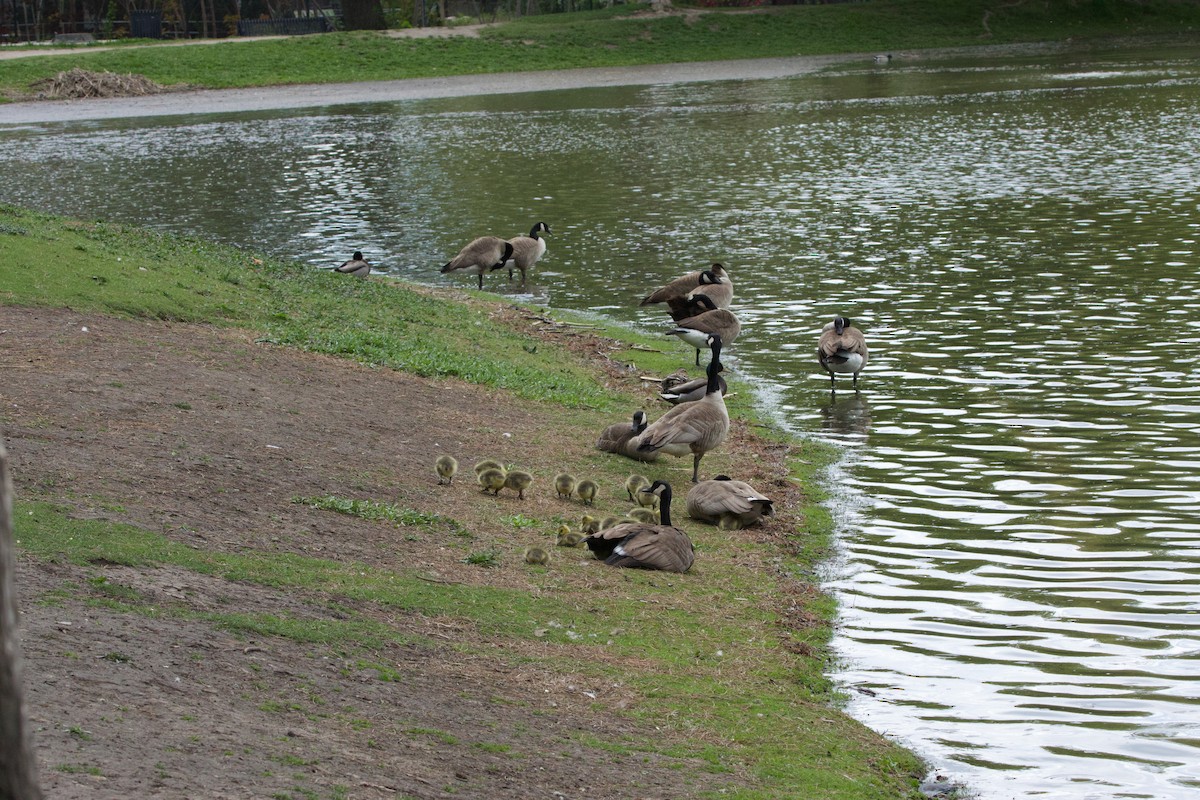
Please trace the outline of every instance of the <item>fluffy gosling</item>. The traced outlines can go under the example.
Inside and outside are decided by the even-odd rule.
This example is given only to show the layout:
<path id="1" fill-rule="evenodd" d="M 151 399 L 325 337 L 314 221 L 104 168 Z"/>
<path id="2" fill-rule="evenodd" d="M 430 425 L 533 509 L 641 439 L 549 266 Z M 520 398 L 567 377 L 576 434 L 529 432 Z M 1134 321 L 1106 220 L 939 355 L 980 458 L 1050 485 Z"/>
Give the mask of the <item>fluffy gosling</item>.
<path id="1" fill-rule="evenodd" d="M 640 506 L 630 509 L 625 516 L 629 519 L 648 524 L 657 525 L 660 521 L 659 514 L 655 511 L 649 508 Z"/>
<path id="2" fill-rule="evenodd" d="M 640 490 L 649 486 L 650 482 L 646 476 L 637 473 L 629 474 L 625 484 L 631 502 L 638 502 L 638 497 Z"/>
<path id="3" fill-rule="evenodd" d="M 506 476 L 503 470 L 492 468 L 487 468 L 480 472 L 477 479 L 485 493 L 490 492 L 497 497 L 499 490 L 505 487 Z"/>
<path id="4" fill-rule="evenodd" d="M 487 469 L 497 469 L 503 472 L 504 470 L 504 465 L 497 461 L 492 459 L 484 459 L 475 464 L 474 471 L 477 476 Z"/>
<path id="5" fill-rule="evenodd" d="M 530 546 L 525 549 L 524 556 L 526 563 L 545 566 L 548 566 L 550 562 L 550 553 L 545 549 L 538 546 Z"/>
<path id="6" fill-rule="evenodd" d="M 560 526 L 556 538 L 556 545 L 562 547 L 576 547 L 583 541 L 583 534 L 579 532 L 573 531 L 565 524 Z"/>
<path id="7" fill-rule="evenodd" d="M 439 456 L 435 463 L 435 468 L 436 472 L 439 477 L 438 485 L 448 485 L 452 483 L 453 478 L 457 472 L 458 468 L 458 462 L 452 456 L 446 455 Z"/>
<path id="8" fill-rule="evenodd" d="M 531 484 L 533 480 L 533 476 L 526 471 L 515 470 L 506 474 L 504 484 L 504 488 L 512 489 L 518 491 L 518 499 L 524 500 L 524 492 Z"/>
<path id="9" fill-rule="evenodd" d="M 582 516 L 580 529 L 585 535 L 597 532 L 600 528 L 600 522 L 590 515 L 586 514 Z"/>
<path id="10" fill-rule="evenodd" d="M 590 479 L 586 479 L 577 483 L 576 492 L 581 501 L 586 505 L 591 506 L 598 493 L 598 485 Z"/>
<path id="11" fill-rule="evenodd" d="M 561 499 L 570 499 L 576 488 L 576 479 L 571 475 L 564 472 L 555 476 L 554 483 L 557 495 Z"/>

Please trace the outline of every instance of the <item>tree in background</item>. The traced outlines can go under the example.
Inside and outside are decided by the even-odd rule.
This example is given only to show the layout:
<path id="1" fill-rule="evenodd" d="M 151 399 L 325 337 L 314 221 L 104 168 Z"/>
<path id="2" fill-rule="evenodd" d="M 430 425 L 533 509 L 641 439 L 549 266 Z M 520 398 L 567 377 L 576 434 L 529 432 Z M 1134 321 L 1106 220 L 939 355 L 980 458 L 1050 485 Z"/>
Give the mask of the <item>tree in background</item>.
<path id="1" fill-rule="evenodd" d="M 384 17 L 381 0 L 343 0 L 342 5 L 343 24 L 346 30 L 382 30 L 387 27 Z"/>

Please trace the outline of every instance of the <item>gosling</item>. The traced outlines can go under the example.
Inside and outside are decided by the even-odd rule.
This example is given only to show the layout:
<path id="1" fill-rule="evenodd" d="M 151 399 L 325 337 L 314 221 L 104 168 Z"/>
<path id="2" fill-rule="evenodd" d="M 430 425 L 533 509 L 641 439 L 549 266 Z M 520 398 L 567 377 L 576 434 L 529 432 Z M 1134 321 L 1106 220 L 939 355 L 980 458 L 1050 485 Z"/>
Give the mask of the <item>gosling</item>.
<path id="1" fill-rule="evenodd" d="M 524 556 L 526 563 L 545 566 L 548 566 L 550 562 L 550 555 L 548 551 L 541 547 L 537 546 L 530 546 L 525 549 Z"/>
<path id="2" fill-rule="evenodd" d="M 591 506 L 598 493 L 598 485 L 590 479 L 586 479 L 577 483 L 576 492 L 581 501 L 586 505 Z"/>
<path id="3" fill-rule="evenodd" d="M 583 534 L 572 530 L 565 524 L 560 526 L 556 538 L 556 546 L 572 548 L 577 546 L 583 541 Z"/>
<path id="4" fill-rule="evenodd" d="M 438 485 L 450 485 L 458 469 L 458 462 L 452 456 L 446 455 L 439 456 L 435 463 L 435 469 L 439 477 Z"/>
<path id="5" fill-rule="evenodd" d="M 533 480 L 533 476 L 529 473 L 524 471 L 515 470 L 506 474 L 504 484 L 504 488 L 512 489 L 517 491 L 519 500 L 524 500 L 524 492 L 531 484 Z"/>
<path id="6" fill-rule="evenodd" d="M 503 470 L 492 468 L 487 468 L 480 472 L 477 479 L 479 483 L 483 488 L 484 493 L 490 492 L 497 497 L 499 490 L 505 487 L 506 480 L 506 476 Z"/>
<path id="7" fill-rule="evenodd" d="M 581 520 L 581 530 L 585 535 L 597 532 L 600 528 L 600 522 L 590 515 L 584 514 Z"/>
<path id="8" fill-rule="evenodd" d="M 625 483 L 625 487 L 629 495 L 631 502 L 637 502 L 640 490 L 649 486 L 650 482 L 646 476 L 636 473 L 629 475 Z"/>
<path id="9" fill-rule="evenodd" d="M 503 472 L 504 470 L 504 465 L 497 461 L 492 459 L 484 459 L 475 464 L 474 471 L 477 476 L 487 469 L 497 469 Z"/>
<path id="10" fill-rule="evenodd" d="M 564 472 L 555 476 L 554 482 L 557 495 L 560 499 L 570 499 L 576 488 L 576 479 L 571 475 Z"/>

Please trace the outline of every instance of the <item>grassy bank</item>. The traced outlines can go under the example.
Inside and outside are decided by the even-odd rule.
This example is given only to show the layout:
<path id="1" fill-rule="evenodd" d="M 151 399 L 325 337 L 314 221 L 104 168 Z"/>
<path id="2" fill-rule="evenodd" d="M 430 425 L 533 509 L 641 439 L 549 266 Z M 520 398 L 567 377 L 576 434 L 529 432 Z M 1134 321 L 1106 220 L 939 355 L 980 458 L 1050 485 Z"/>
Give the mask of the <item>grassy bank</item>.
<path id="1" fill-rule="evenodd" d="M 64 48 L 64 53 L 3 62 L 0 72 L 0 96 L 12 99 L 28 95 L 31 83 L 72 68 L 140 74 L 161 84 L 221 88 L 376 80 L 504 72 L 875 51 L 1137 36 L 1195 36 L 1200 29 L 1200 5 L 1182 0 L 1110 0 L 1087 3 L 1058 0 L 1042 3 L 1009 3 L 978 0 L 950 4 L 942 0 L 871 0 L 859 3 L 778 7 L 728 12 L 701 10 L 689 15 L 637 15 L 640 5 L 619 6 L 609 10 L 529 17 L 488 28 L 479 38 L 410 39 L 360 32 L 198 47 L 125 46 L 114 50 L 92 51 L 85 47 Z"/>
<path id="2" fill-rule="evenodd" d="M 431 582 L 419 570 L 259 547 L 228 553 L 196 539 L 122 523 L 123 497 L 80 497 L 51 480 L 24 489 L 17 505 L 17 534 L 26 557 L 77 567 L 84 577 L 49 590 L 40 603 L 84 602 L 98 613 L 198 621 L 237 635 L 281 637 L 363 665 L 381 680 L 398 679 L 377 654 L 410 634 L 397 633 L 375 610 L 417 615 L 475 631 L 457 646 L 495 658 L 494 642 L 507 642 L 515 655 L 537 646 L 532 669 L 547 674 L 582 674 L 597 681 L 639 687 L 628 717 L 671 730 L 670 742 L 592 743 L 597 756 L 618 745 L 665 758 L 692 758 L 706 765 L 700 773 L 681 776 L 694 786 L 721 775 L 721 797 L 912 798 L 923 767 L 916 758 L 829 707 L 833 691 L 825 677 L 833 604 L 816 587 L 815 569 L 830 547 L 831 526 L 816 479 L 833 454 L 818 445 L 793 444 L 788 461 L 804 498 L 786 512 L 791 530 L 779 539 L 753 538 L 688 524 L 703 555 L 702 570 L 687 580 L 662 582 L 647 573 L 612 579 L 597 595 L 595 563 L 559 561 L 548 571 L 514 562 L 504 542 L 561 520 L 517 515 L 495 520 L 495 511 L 451 510 L 437 503 L 398 507 L 393 498 L 295 497 L 290 500 L 334 517 L 350 515 L 408 539 L 437 538 L 474 570 L 450 582 Z M 71 264 L 68 268 L 0 272 L 0 305 L 60 307 L 127 318 L 211 324 L 249 330 L 261 346 L 281 345 L 414 374 L 459 378 L 507 393 L 546 430 L 583 441 L 643 400 L 619 382 L 598 381 L 595 362 L 506 321 L 505 305 L 475 293 L 442 293 L 387 281 L 358 281 L 257 255 L 128 227 L 71 221 L 4 207 L 0 211 L 0 259 L 9 264 Z M 152 597 L 103 576 L 111 564 L 143 570 L 173 568 L 220 581 L 282 589 L 316 607 L 335 607 L 337 617 L 312 619 L 285 614 L 197 608 Z M 643 372 L 664 372 L 678 364 L 678 355 L 656 352 L 662 343 L 613 329 L 625 343 L 613 352 Z M 620 486 L 631 465 L 625 460 L 591 453 L 585 469 L 604 484 Z M 733 380 L 733 414 L 753 418 L 749 392 Z M 569 628 L 533 630 L 529 619 L 573 619 Z M 537 474 L 553 474 L 559 454 L 549 451 L 543 462 L 525 465 Z M 79 507 L 106 509 L 110 520 L 76 519 Z M 728 455 L 744 467 L 759 457 L 748 452 Z"/>

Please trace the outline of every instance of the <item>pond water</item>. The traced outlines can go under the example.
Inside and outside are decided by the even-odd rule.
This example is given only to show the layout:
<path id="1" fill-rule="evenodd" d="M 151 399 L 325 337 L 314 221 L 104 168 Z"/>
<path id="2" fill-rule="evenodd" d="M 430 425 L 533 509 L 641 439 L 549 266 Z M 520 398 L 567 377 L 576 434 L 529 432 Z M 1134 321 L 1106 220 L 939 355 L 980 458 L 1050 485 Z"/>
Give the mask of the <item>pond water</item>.
<path id="1" fill-rule="evenodd" d="M 1200 158 L 1200 64 L 1195 46 L 967 61 L 900 55 L 887 67 L 856 63 L 790 79 L 594 89 L 254 114 L 0 128 L 0 201 L 211 236 L 327 267 L 359 249 L 393 275 L 426 283 L 464 283 L 436 273 L 461 244 L 483 232 L 514 236 L 542 219 L 554 229 L 527 294 L 550 306 L 589 309 L 649 330 L 662 326 L 662 310 L 636 307 L 645 291 L 684 271 L 720 260 L 734 277 L 743 332 L 729 353 L 731 365 L 754 379 L 783 425 L 840 443 L 846 456 L 831 478 L 842 548 L 826 575 L 844 610 L 835 646 L 851 713 L 911 746 L 985 798 L 1195 798 L 1200 788 Z M 873 350 L 857 394 L 845 386 L 834 397 L 812 354 L 821 325 L 840 313 L 864 330 Z M 520 293 L 495 272 L 488 288 Z"/>

